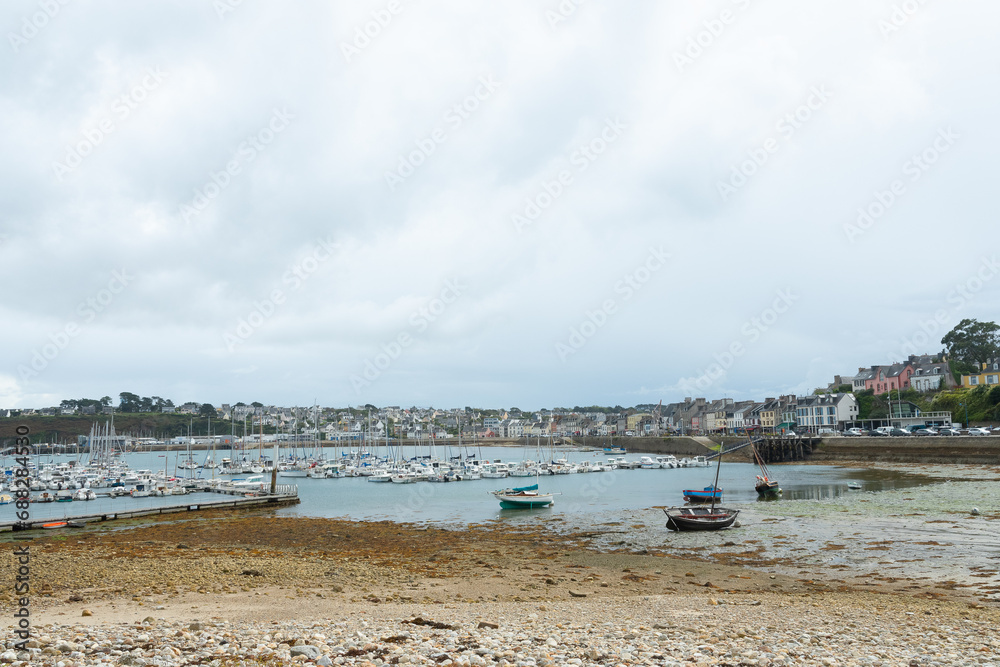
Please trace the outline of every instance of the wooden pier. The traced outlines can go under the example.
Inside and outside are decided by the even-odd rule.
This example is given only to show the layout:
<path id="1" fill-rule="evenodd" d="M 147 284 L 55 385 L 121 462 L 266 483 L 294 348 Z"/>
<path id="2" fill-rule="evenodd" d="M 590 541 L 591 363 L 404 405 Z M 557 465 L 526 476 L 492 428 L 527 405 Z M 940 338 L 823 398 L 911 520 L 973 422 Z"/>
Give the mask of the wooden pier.
<path id="1" fill-rule="evenodd" d="M 206 490 L 201 492 L 240 497 L 215 500 L 206 500 L 118 511 L 75 515 L 60 518 L 30 519 L 25 527 L 20 526 L 19 522 L 9 521 L 0 523 L 0 532 L 20 531 L 42 529 L 44 524 L 63 522 L 91 523 L 158 515 L 204 510 L 225 509 L 239 509 L 255 507 L 276 507 L 299 504 L 297 485 L 277 485 L 274 493 L 248 493 L 244 490 L 226 488 Z M 79 503 L 85 501 L 73 501 Z"/>
<path id="2" fill-rule="evenodd" d="M 759 454 L 765 463 L 772 463 L 805 460 L 821 442 L 820 437 L 808 435 L 784 436 L 770 436 L 766 435 L 755 441 L 755 446 Z"/>

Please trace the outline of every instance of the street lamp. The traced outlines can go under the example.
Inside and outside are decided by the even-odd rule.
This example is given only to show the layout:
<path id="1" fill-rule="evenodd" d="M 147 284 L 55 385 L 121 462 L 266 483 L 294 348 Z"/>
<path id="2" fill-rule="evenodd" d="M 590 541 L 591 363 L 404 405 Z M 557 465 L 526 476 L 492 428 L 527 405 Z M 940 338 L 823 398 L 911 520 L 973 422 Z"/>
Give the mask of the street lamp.
<path id="1" fill-rule="evenodd" d="M 965 428 L 968 428 L 968 412 L 967 405 L 963 403 L 960 403 L 960 407 L 964 407 L 965 413 Z"/>

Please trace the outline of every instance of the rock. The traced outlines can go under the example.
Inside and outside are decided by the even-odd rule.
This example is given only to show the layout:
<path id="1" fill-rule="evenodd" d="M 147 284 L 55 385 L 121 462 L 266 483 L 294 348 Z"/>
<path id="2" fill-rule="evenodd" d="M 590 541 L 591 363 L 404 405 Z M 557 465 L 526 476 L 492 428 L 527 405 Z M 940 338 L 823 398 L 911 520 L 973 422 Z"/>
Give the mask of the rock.
<path id="1" fill-rule="evenodd" d="M 12 650 L 8 650 L 0 654 L 0 662 L 9 663 L 13 663 L 17 658 L 17 654 Z"/>
<path id="2" fill-rule="evenodd" d="M 245 569 L 240 572 L 241 576 L 247 576 L 260 577 L 264 576 L 263 572 L 255 569 Z"/>
<path id="3" fill-rule="evenodd" d="M 144 625 L 148 624 L 152 624 L 156 622 L 155 618 L 151 616 L 147 616 L 142 620 L 142 624 Z"/>
<path id="4" fill-rule="evenodd" d="M 182 543 L 180 543 L 176 545 L 177 550 L 178 549 L 187 549 L 191 548 L 187 545 Z"/>
<path id="5" fill-rule="evenodd" d="M 478 623 L 477 629 L 482 629 L 487 628 L 490 629 L 498 629 L 499 625 L 496 623 L 482 621 Z"/>
<path id="6" fill-rule="evenodd" d="M 569 594 L 572 597 L 582 598 L 587 597 L 587 594 L 582 592 L 572 590 L 568 590 Z"/>
<path id="7" fill-rule="evenodd" d="M 198 621 L 196 621 L 189 624 L 188 629 L 190 631 L 199 631 L 204 630 L 204 624 Z"/>
<path id="8" fill-rule="evenodd" d="M 67 599 L 68 602 L 80 602 L 84 601 L 84 598 L 78 594 L 72 594 L 74 595 L 70 595 Z"/>
<path id="9" fill-rule="evenodd" d="M 293 646 L 290 650 L 290 654 L 292 658 L 301 655 L 308 659 L 312 659 L 314 660 L 320 657 L 321 651 L 318 647 L 310 645 L 302 645 L 300 646 Z"/>
<path id="10" fill-rule="evenodd" d="M 322 667 L 328 667 L 334 664 L 332 660 L 327 656 L 323 656 L 316 660 L 316 664 Z"/>
<path id="11" fill-rule="evenodd" d="M 92 611 L 88 609 L 83 609 L 81 615 L 84 617 L 88 617 L 93 616 L 93 611 Z"/>
<path id="12" fill-rule="evenodd" d="M 57 652 L 64 653 L 69 653 L 77 649 L 71 642 L 63 640 L 56 643 L 54 647 Z"/>

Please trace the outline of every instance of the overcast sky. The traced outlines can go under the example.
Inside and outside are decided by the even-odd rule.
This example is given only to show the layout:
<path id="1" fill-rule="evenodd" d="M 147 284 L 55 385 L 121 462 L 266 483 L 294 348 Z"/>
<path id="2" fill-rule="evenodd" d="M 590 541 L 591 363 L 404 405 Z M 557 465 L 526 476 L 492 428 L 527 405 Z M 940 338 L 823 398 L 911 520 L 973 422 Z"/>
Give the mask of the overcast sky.
<path id="1" fill-rule="evenodd" d="M 941 348 L 940 336 L 964 317 L 996 321 L 1000 280 L 995 259 L 1000 53 L 995 44 L 1000 5 L 982 0 L 959 3 L 878 0 L 661 2 L 332 2 L 236 0 L 173 2 L 10 1 L 0 8 L 5 45 L 0 49 L 0 407 L 43 407 L 70 398 L 137 393 L 183 401 L 511 407 L 635 404 L 697 396 L 759 399 L 827 384 L 834 374 Z"/>

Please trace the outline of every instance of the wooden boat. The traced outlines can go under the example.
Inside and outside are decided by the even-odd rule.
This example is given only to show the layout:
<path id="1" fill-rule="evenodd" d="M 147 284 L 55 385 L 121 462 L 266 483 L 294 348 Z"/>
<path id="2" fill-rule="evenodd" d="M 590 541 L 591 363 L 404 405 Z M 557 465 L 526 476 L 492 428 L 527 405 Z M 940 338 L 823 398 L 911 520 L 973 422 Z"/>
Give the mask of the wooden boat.
<path id="1" fill-rule="evenodd" d="M 506 509 L 523 509 L 549 506 L 553 504 L 553 494 L 549 493 L 543 494 L 538 493 L 538 485 L 536 484 L 530 486 L 499 490 L 491 493 L 500 501 L 501 508 Z"/>
<path id="2" fill-rule="evenodd" d="M 702 499 L 706 498 L 710 503 L 710 507 L 675 507 L 664 509 L 667 519 L 666 528 L 677 531 L 702 531 L 723 529 L 733 526 L 740 511 L 717 506 L 716 501 L 722 497 L 722 489 L 718 488 L 719 473 L 721 469 L 721 462 L 724 451 L 724 444 L 720 444 L 715 480 L 713 484 L 707 487 L 701 492 L 689 490 L 684 491 L 685 499 L 692 503 L 692 498 Z"/>
<path id="3" fill-rule="evenodd" d="M 770 472 L 755 446 L 756 445 L 750 444 L 755 461 L 760 469 L 760 474 L 756 476 L 755 490 L 757 491 L 759 498 L 772 499 L 776 498 L 782 494 L 778 482 L 770 477 Z"/>
<path id="4" fill-rule="evenodd" d="M 856 482 L 852 482 L 847 484 L 847 488 L 850 489 L 855 490 L 859 490 L 863 488 L 861 484 Z"/>
<path id="5" fill-rule="evenodd" d="M 721 500 L 722 496 L 723 490 L 714 485 L 710 485 L 701 490 L 682 490 L 685 502 L 711 502 Z"/>
<path id="6" fill-rule="evenodd" d="M 709 507 L 700 506 L 696 507 L 679 507 L 667 508 L 663 510 L 667 516 L 666 528 L 677 531 L 694 531 L 717 530 L 731 527 L 736 520 L 740 510 L 715 506 Z"/>

